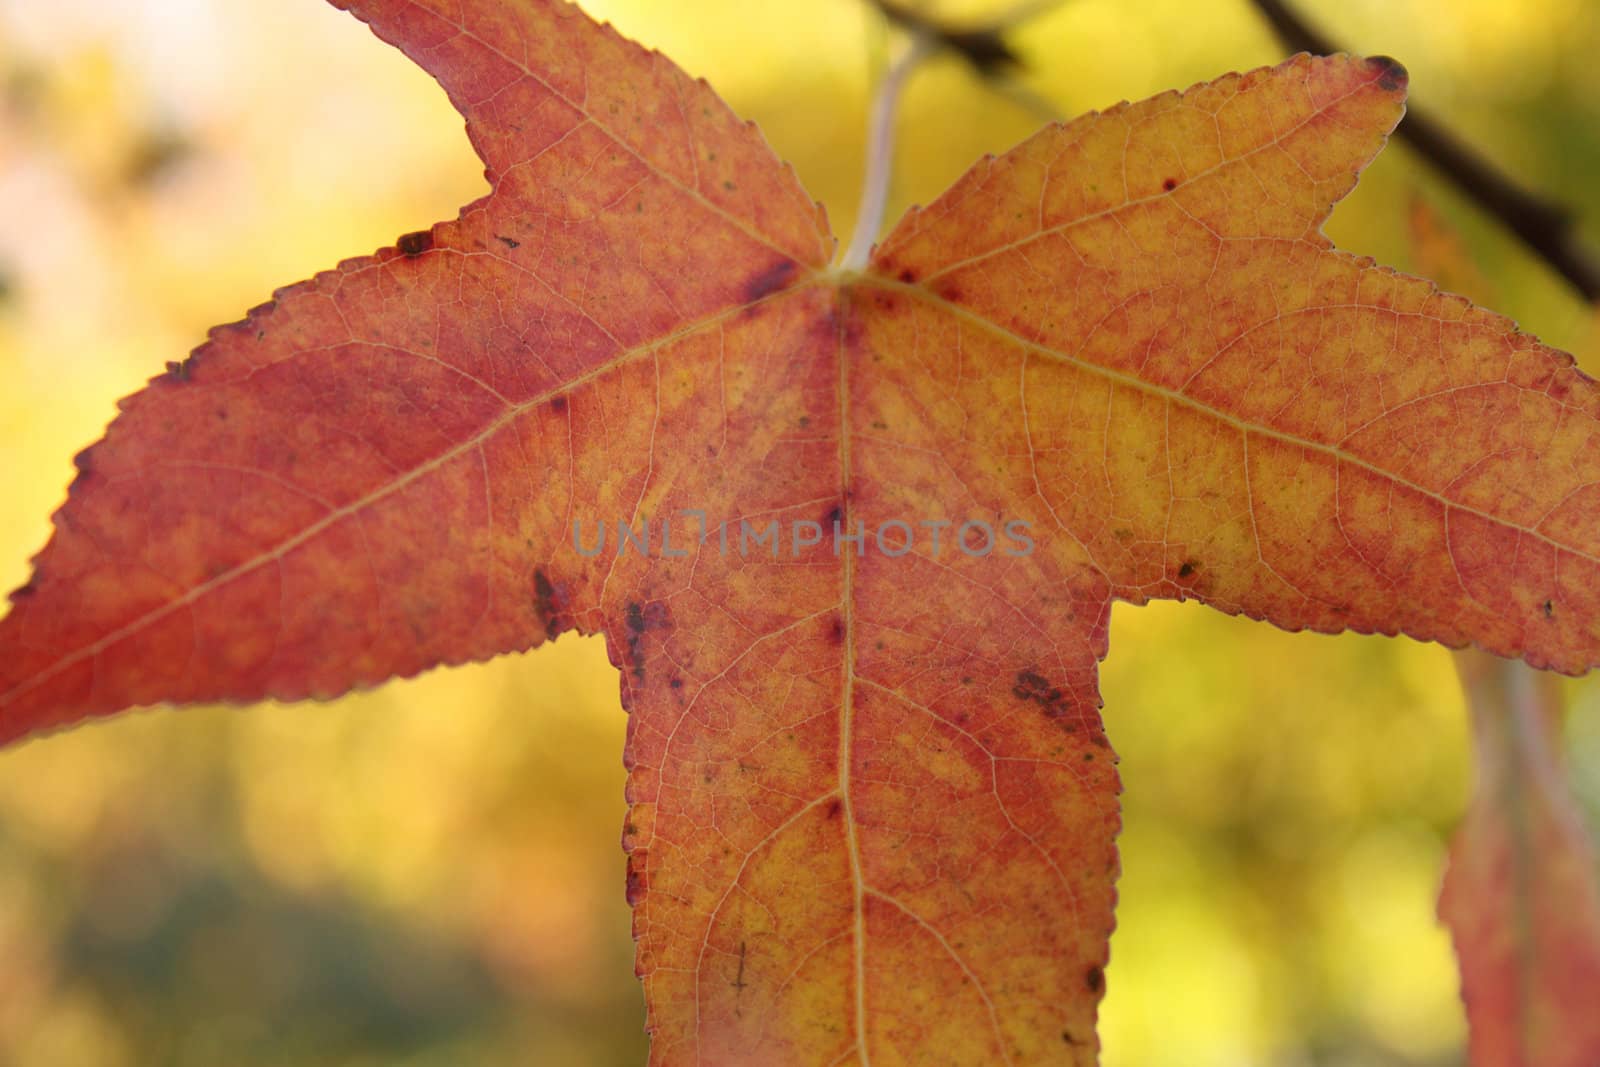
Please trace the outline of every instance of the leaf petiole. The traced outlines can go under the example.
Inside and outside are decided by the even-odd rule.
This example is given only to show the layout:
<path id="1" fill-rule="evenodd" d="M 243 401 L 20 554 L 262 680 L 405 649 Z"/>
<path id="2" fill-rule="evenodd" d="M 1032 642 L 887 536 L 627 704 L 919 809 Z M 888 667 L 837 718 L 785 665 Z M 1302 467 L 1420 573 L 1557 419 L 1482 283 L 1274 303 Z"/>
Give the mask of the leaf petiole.
<path id="1" fill-rule="evenodd" d="M 926 32 L 914 32 L 905 53 L 890 66 L 877 90 L 869 120 L 866 167 L 864 172 L 862 193 L 855 228 L 839 266 L 846 271 L 864 270 L 876 238 L 881 228 L 886 207 L 894 144 L 894 117 L 900 94 L 911 70 L 934 50 L 936 42 Z"/>

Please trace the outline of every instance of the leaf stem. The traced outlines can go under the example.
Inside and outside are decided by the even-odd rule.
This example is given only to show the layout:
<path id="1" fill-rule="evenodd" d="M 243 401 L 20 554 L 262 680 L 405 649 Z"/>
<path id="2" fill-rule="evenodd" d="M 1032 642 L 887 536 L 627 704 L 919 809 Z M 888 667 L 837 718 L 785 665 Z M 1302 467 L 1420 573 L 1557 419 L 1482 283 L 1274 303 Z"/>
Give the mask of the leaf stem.
<path id="1" fill-rule="evenodd" d="M 1590 303 L 1600 302 L 1600 259 L 1576 235 L 1570 211 L 1529 192 L 1418 105 L 1408 103 L 1407 114 L 1395 132 L 1457 188 L 1505 226 Z M 1307 24 L 1283 0 L 1253 0 L 1285 47 L 1323 55 L 1344 51 Z"/>
<path id="2" fill-rule="evenodd" d="M 907 51 L 889 67 L 876 93 L 869 122 L 866 165 L 861 199 L 855 229 L 840 266 L 846 271 L 864 270 L 883 221 L 887 200 L 894 145 L 894 117 L 900 94 L 911 70 L 932 51 L 934 41 L 925 33 L 914 33 Z"/>

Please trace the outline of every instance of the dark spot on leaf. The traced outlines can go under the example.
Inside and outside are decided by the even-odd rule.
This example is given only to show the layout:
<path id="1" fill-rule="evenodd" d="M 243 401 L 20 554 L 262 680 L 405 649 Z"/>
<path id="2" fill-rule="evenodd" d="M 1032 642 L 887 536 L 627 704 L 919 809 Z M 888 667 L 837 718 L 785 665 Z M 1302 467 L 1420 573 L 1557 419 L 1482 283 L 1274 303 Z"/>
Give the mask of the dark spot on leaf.
<path id="1" fill-rule="evenodd" d="M 842 810 L 842 801 L 838 798 L 834 798 L 827 806 L 825 813 L 826 817 L 830 819 L 838 817 Z"/>
<path id="2" fill-rule="evenodd" d="M 823 525 L 825 529 L 831 531 L 835 525 L 842 521 L 842 508 L 836 505 L 827 514 L 824 518 Z"/>
<path id="3" fill-rule="evenodd" d="M 1062 721 L 1072 708 L 1066 694 L 1061 688 L 1050 685 L 1048 680 L 1033 669 L 1026 669 L 1017 673 L 1012 692 L 1018 699 L 1039 704 L 1047 718 L 1059 722 L 1068 733 L 1077 732 L 1076 722 Z"/>
<path id="4" fill-rule="evenodd" d="M 800 428 L 805 428 L 809 426 L 810 422 L 809 416 L 801 416 L 798 420 L 798 424 Z"/>
<path id="5" fill-rule="evenodd" d="M 629 633 L 627 639 L 628 657 L 632 665 L 632 673 L 637 680 L 642 681 L 645 673 L 641 652 L 641 636 L 645 628 L 645 623 L 640 605 L 635 602 L 629 602 L 626 609 L 626 620 Z"/>
<path id="6" fill-rule="evenodd" d="M 952 303 L 960 301 L 963 295 L 961 289 L 952 283 L 947 283 L 940 284 L 937 291 L 939 297 L 944 300 Z"/>
<path id="7" fill-rule="evenodd" d="M 37 591 L 34 584 L 31 580 L 30 582 L 12 591 L 9 595 L 10 602 L 19 603 L 33 596 Z"/>
<path id="8" fill-rule="evenodd" d="M 835 616 L 829 628 L 829 640 L 835 644 L 842 644 L 845 634 L 845 625 L 841 617 Z"/>
<path id="9" fill-rule="evenodd" d="M 416 258 L 432 248 L 433 240 L 431 233 L 427 231 L 417 231 L 402 235 L 396 242 L 396 248 L 408 258 Z"/>
<path id="10" fill-rule="evenodd" d="M 898 277 L 900 281 L 907 284 L 914 284 L 917 278 L 916 273 L 909 268 L 901 270 Z"/>
<path id="11" fill-rule="evenodd" d="M 639 851 L 629 854 L 625 895 L 629 906 L 637 906 L 641 901 L 647 889 L 647 876 L 645 872 L 645 852 Z"/>
<path id="12" fill-rule="evenodd" d="M 220 421 L 226 421 L 229 419 L 229 415 L 226 409 L 217 408 L 214 413 L 216 418 Z"/>
<path id="13" fill-rule="evenodd" d="M 674 678 L 670 680 L 669 685 L 673 690 L 681 689 L 683 685 L 682 679 L 678 678 Z"/>
<path id="14" fill-rule="evenodd" d="M 643 650 L 643 641 L 646 631 L 670 628 L 671 623 L 664 605 L 660 604 L 643 605 L 630 601 L 625 608 L 627 659 L 631 666 L 631 672 L 637 680 L 643 681 L 645 674 Z"/>
<path id="15" fill-rule="evenodd" d="M 568 403 L 565 395 L 557 395 L 550 400 L 550 407 L 552 411 L 559 414 L 565 412 Z"/>
<path id="16" fill-rule="evenodd" d="M 542 569 L 534 572 L 535 612 L 548 637 L 552 638 L 570 627 L 562 618 L 557 591 Z"/>
<path id="17" fill-rule="evenodd" d="M 173 361 L 167 361 L 165 365 L 167 376 L 176 381 L 187 381 L 190 376 L 190 363 L 187 359 L 181 362 Z"/>
<path id="18" fill-rule="evenodd" d="M 1367 57 L 1366 64 L 1378 74 L 1378 84 L 1384 91 L 1393 92 L 1404 88 L 1408 85 L 1409 76 L 1405 67 L 1392 57 L 1381 55 Z"/>
<path id="19" fill-rule="evenodd" d="M 1031 669 L 1027 669 L 1018 673 L 1013 691 L 1015 695 L 1021 699 L 1029 700 L 1034 699 L 1035 692 L 1043 688 L 1047 688 L 1048 684 L 1044 678 Z"/>
<path id="20" fill-rule="evenodd" d="M 1174 178 L 1169 177 L 1163 181 L 1163 190 L 1169 192 L 1175 189 L 1179 182 Z"/>
<path id="21" fill-rule="evenodd" d="M 1548 599 L 1543 602 L 1542 608 L 1544 616 L 1548 619 L 1552 619 L 1554 615 L 1554 606 L 1552 600 Z"/>
<path id="22" fill-rule="evenodd" d="M 1183 562 L 1178 571 L 1178 578 L 1187 578 L 1193 575 L 1199 567 L 1193 560 Z"/>
<path id="23" fill-rule="evenodd" d="M 797 270 L 797 263 L 786 258 L 775 263 L 747 281 L 743 290 L 743 300 L 748 303 L 757 301 L 783 287 Z"/>
<path id="24" fill-rule="evenodd" d="M 496 239 L 503 243 L 509 249 L 515 249 L 520 247 L 520 241 L 510 237 L 501 235 L 496 235 Z"/>
<path id="25" fill-rule="evenodd" d="M 264 339 L 265 335 L 265 330 L 258 330 L 255 336 L 255 338 L 258 342 Z"/>
<path id="26" fill-rule="evenodd" d="M 1091 966 L 1087 971 L 1085 977 L 1086 985 L 1089 990 L 1094 993 L 1100 993 L 1104 987 L 1104 982 L 1103 973 L 1100 967 L 1096 966 Z"/>

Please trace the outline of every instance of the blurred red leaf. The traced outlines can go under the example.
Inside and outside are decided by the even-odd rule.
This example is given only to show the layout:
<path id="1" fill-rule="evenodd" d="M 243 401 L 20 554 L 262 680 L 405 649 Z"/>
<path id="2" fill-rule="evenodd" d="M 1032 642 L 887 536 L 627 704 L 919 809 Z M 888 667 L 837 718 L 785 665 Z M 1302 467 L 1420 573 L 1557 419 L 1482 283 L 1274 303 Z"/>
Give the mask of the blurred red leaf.
<path id="1" fill-rule="evenodd" d="M 570 9 L 538 0 L 341 1 L 438 78 L 465 116 L 494 191 L 448 222 L 284 291 L 128 399 L 102 442 L 87 450 L 52 539 L 0 627 L 0 735 L 9 740 L 139 704 L 320 696 L 535 644 L 568 629 L 605 634 L 629 710 L 629 889 L 657 1062 L 819 1063 L 941 1056 L 954 1062 L 1092 1062 L 1114 893 L 1117 777 L 1098 714 L 1097 676 L 1112 599 L 1192 598 L 1294 629 L 1406 633 L 1577 672 L 1600 654 L 1600 395 L 1569 359 L 1460 299 L 1331 249 L 1319 226 L 1401 116 L 1406 74 L 1393 60 L 1306 57 L 1048 128 L 903 220 L 860 273 L 828 267 L 833 240 L 793 175 L 705 86 Z M 617 545 L 618 523 L 650 539 L 648 552 Z"/>
<path id="2" fill-rule="evenodd" d="M 1462 970 L 1463 994 L 1471 1024 L 1471 1060 L 1476 1066 L 1583 1067 L 1600 1062 L 1600 1016 L 1593 1008 L 1600 985 L 1600 888 L 1595 857 L 1558 756 L 1562 701 L 1558 679 L 1471 651 L 1457 654 L 1472 713 L 1477 747 L 1478 778 L 1469 814 L 1453 842 L 1439 912 L 1452 929 Z"/>

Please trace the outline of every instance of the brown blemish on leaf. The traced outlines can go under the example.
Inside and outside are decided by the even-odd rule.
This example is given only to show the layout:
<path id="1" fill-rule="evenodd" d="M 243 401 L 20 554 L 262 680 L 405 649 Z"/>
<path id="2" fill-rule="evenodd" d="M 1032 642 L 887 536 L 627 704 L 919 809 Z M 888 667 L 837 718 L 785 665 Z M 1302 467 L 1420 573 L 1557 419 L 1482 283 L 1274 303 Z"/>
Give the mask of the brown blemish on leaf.
<path id="1" fill-rule="evenodd" d="M 640 653 L 641 640 L 645 625 L 642 610 L 637 602 L 629 602 L 626 608 L 626 621 L 628 632 L 627 640 L 629 659 L 632 664 L 632 671 L 636 679 L 642 681 L 645 673 Z"/>
<path id="2" fill-rule="evenodd" d="M 1186 560 L 1180 566 L 1177 573 L 1180 579 L 1185 579 L 1190 577 L 1195 574 L 1198 568 L 1198 564 L 1192 560 Z"/>
<path id="3" fill-rule="evenodd" d="M 1071 709 L 1067 694 L 1061 688 L 1054 686 L 1042 675 L 1030 668 L 1017 673 L 1012 693 L 1020 699 L 1038 704 L 1047 718 L 1058 723 L 1067 733 L 1077 733 L 1078 723 L 1064 720 Z"/>
<path id="4" fill-rule="evenodd" d="M 901 270 L 898 276 L 899 281 L 908 284 L 915 284 L 917 277 L 916 272 L 909 268 Z"/>
<path id="5" fill-rule="evenodd" d="M 767 268 L 748 280 L 743 289 L 743 300 L 747 303 L 752 303 L 761 299 L 783 287 L 797 271 L 797 263 L 788 259 L 783 259 Z"/>
<path id="6" fill-rule="evenodd" d="M 1553 600 L 1547 598 L 1542 605 L 1542 610 L 1546 619 L 1553 619 L 1554 615 L 1554 607 Z"/>
<path id="7" fill-rule="evenodd" d="M 1378 73 L 1378 86 L 1386 91 L 1393 92 L 1403 89 L 1408 85 L 1409 77 L 1408 72 L 1403 65 L 1391 57 L 1383 55 L 1376 55 L 1366 58 L 1367 65 Z"/>
<path id="8" fill-rule="evenodd" d="M 830 801 L 825 810 L 825 816 L 830 819 L 836 818 L 840 816 L 842 809 L 842 801 L 836 797 Z"/>
<path id="9" fill-rule="evenodd" d="M 550 400 L 550 407 L 552 411 L 558 414 L 565 413 L 568 402 L 564 395 L 557 395 Z"/>
<path id="10" fill-rule="evenodd" d="M 1103 990 L 1104 986 L 1103 970 L 1098 966 L 1090 966 L 1086 972 L 1085 979 L 1086 987 L 1092 992 L 1098 994 Z"/>
<path id="11" fill-rule="evenodd" d="M 1178 183 L 1177 179 L 1168 177 L 1170 178 L 1165 179 L 1162 187 L 1164 191 L 1170 192 L 1176 189 Z"/>
<path id="12" fill-rule="evenodd" d="M 496 239 L 503 243 L 509 249 L 515 249 L 519 247 L 521 242 L 511 237 L 500 235 L 496 235 Z"/>
<path id="13" fill-rule="evenodd" d="M 9 594 L 9 600 L 13 603 L 19 603 L 33 596 L 36 592 L 36 587 L 32 581 L 14 590 Z"/>
<path id="14" fill-rule="evenodd" d="M 433 246 L 433 239 L 431 233 L 427 231 L 418 231 L 402 235 L 396 242 L 396 248 L 408 258 L 415 258 L 430 250 Z"/>
<path id="15" fill-rule="evenodd" d="M 836 615 L 829 626 L 828 637 L 831 643 L 838 644 L 842 644 L 845 636 L 845 625 L 842 619 Z"/>
<path id="16" fill-rule="evenodd" d="M 553 638 L 571 627 L 569 622 L 563 619 L 557 590 L 541 568 L 534 573 L 535 613 L 544 629 L 547 638 Z"/>
<path id="17" fill-rule="evenodd" d="M 645 674 L 643 659 L 643 639 L 647 631 L 664 628 L 670 625 L 662 606 L 654 604 L 645 606 L 631 600 L 625 607 L 627 658 L 631 665 L 631 672 L 636 680 L 643 682 Z"/>
<path id="18" fill-rule="evenodd" d="M 643 898 L 647 889 L 646 858 L 648 853 L 644 850 L 639 850 L 628 854 L 625 896 L 629 906 L 637 906 Z"/>

